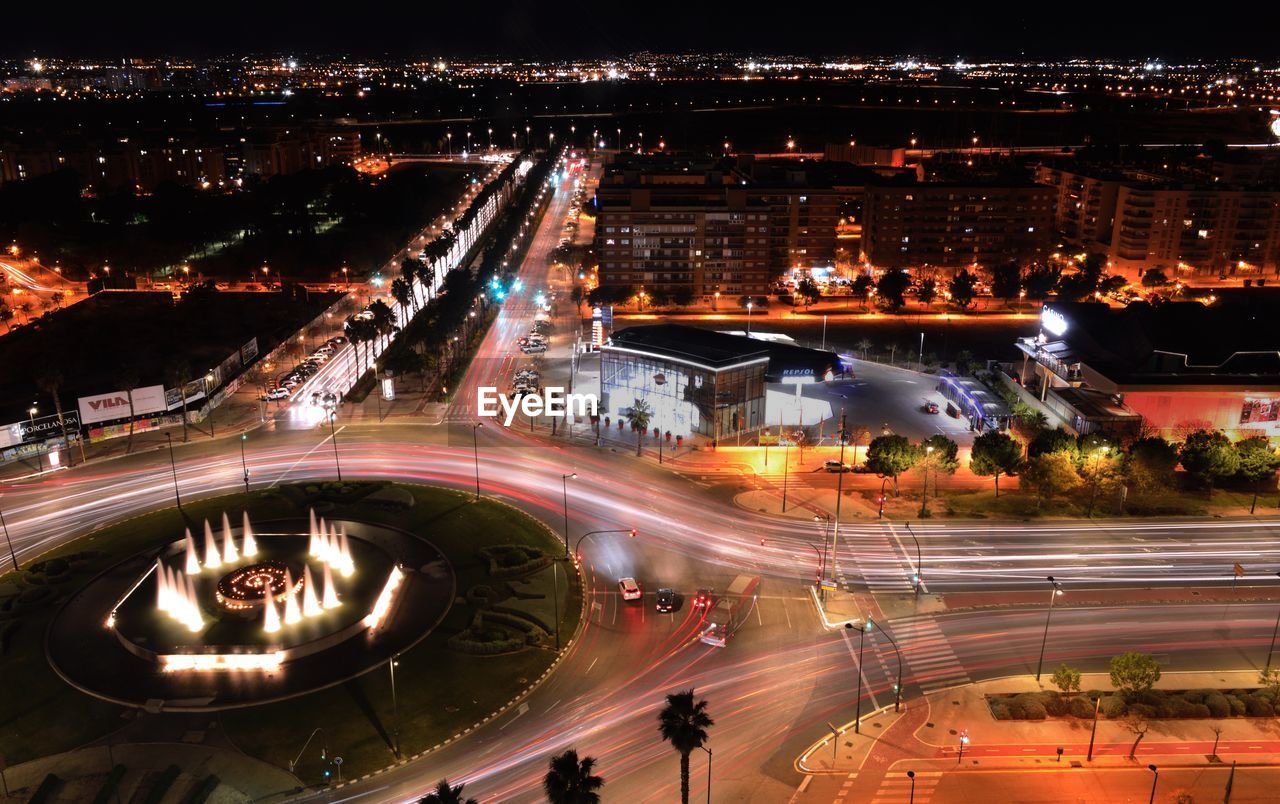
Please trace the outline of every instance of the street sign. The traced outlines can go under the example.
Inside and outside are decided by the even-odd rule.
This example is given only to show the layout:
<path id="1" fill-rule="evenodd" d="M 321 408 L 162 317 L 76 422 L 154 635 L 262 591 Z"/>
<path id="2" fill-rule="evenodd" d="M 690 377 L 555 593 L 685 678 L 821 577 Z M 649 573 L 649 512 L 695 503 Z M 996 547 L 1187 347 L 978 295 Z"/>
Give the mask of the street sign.
<path id="1" fill-rule="evenodd" d="M 839 588 L 837 582 L 829 580 L 823 580 L 820 585 L 822 589 L 835 590 Z"/>

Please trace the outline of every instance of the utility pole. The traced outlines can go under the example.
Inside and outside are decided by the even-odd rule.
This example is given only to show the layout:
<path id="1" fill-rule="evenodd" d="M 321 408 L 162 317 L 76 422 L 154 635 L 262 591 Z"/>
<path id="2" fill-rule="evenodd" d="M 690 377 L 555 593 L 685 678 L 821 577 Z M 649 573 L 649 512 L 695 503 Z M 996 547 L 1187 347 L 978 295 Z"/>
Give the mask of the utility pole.
<path id="1" fill-rule="evenodd" d="M 841 415 L 839 437 L 840 444 L 838 482 L 835 509 L 835 517 L 832 530 L 830 558 L 828 562 L 831 569 L 831 579 L 834 584 L 836 580 L 836 555 L 838 547 L 838 535 L 841 507 L 843 476 L 845 472 L 844 457 L 845 442 L 847 441 L 846 420 L 846 411 L 842 408 Z"/>

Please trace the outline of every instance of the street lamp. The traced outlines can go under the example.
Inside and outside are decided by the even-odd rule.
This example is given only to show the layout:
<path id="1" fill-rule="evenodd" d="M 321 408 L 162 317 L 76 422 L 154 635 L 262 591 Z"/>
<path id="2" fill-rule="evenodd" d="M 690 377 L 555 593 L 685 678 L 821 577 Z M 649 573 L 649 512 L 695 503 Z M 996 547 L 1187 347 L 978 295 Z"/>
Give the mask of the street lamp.
<path id="1" fill-rule="evenodd" d="M 860 734 L 861 703 L 863 687 L 863 650 L 865 642 L 865 634 L 874 627 L 872 621 L 868 618 L 863 627 L 858 629 L 860 635 L 858 657 L 858 689 L 856 702 L 855 725 L 855 733 Z M 848 631 L 853 630 L 854 625 L 847 621 L 844 628 Z"/>
<path id="2" fill-rule="evenodd" d="M 171 434 L 167 432 L 165 434 L 168 445 L 169 454 L 171 465 L 171 470 L 177 507 L 180 513 L 182 512 L 176 469 L 176 463 L 174 457 L 173 447 Z"/>
<path id="3" fill-rule="evenodd" d="M 753 302 L 749 301 L 746 304 L 746 308 L 748 313 L 747 328 L 747 336 L 750 337 L 751 325 L 751 314 L 753 307 Z"/>
<path id="4" fill-rule="evenodd" d="M 340 462 L 336 439 L 336 431 L 334 425 L 334 421 L 336 417 L 336 411 L 331 410 L 328 414 L 328 418 L 331 430 L 331 437 L 337 473 L 337 479 L 340 484 L 342 481 Z"/>
<path id="5" fill-rule="evenodd" d="M 400 730 L 400 725 L 398 711 L 398 703 L 396 689 L 395 668 L 398 664 L 398 654 L 393 654 L 388 661 L 388 666 L 390 675 L 391 691 L 393 707 L 393 722 L 394 752 L 397 759 L 401 759 Z"/>
<path id="6" fill-rule="evenodd" d="M 895 640 L 877 623 L 869 618 L 867 622 L 873 625 L 889 641 L 895 652 L 898 664 L 897 673 L 897 680 L 894 686 L 895 694 L 895 712 L 899 712 L 900 708 L 902 681 L 902 653 Z"/>
<path id="7" fill-rule="evenodd" d="M 627 533 L 631 539 L 636 538 L 638 532 L 636 528 L 628 529 L 610 529 L 591 531 L 583 534 L 574 542 L 573 555 L 575 564 L 581 564 L 581 555 L 579 551 L 579 547 L 584 540 L 589 537 L 595 535 L 622 533 Z"/>
<path id="8" fill-rule="evenodd" d="M 245 443 L 247 440 L 247 434 L 242 433 L 240 441 L 240 451 L 242 464 L 243 478 L 246 494 L 250 489 L 250 475 L 247 466 L 245 452 Z"/>
<path id="9" fill-rule="evenodd" d="M 919 542 L 909 522 L 906 525 L 908 532 L 916 546 L 917 554 L 917 560 L 913 582 L 915 594 L 919 596 L 923 580 L 923 569 L 922 554 Z"/>
<path id="10" fill-rule="evenodd" d="M 700 748 L 705 751 L 708 755 L 707 782 L 707 801 L 708 803 L 712 801 L 711 794 L 712 772 L 712 751 L 704 746 L 699 745 Z"/>
<path id="11" fill-rule="evenodd" d="M 567 488 L 567 480 L 576 478 L 578 474 L 574 473 L 562 474 L 562 487 L 564 507 L 564 528 L 565 558 L 570 558 L 569 545 L 569 528 L 568 511 Z"/>
<path id="12" fill-rule="evenodd" d="M 931 454 L 934 450 L 934 446 L 926 446 L 926 457 L 923 466 L 923 483 L 921 507 L 919 513 L 920 518 L 927 518 L 929 515 L 927 507 L 928 479 L 929 462 Z"/>
<path id="13" fill-rule="evenodd" d="M 481 497 L 481 490 L 478 456 L 478 438 L 477 433 L 479 428 L 483 426 L 483 422 L 477 422 L 473 424 L 473 452 L 475 467 L 476 491 L 476 501 L 479 501 Z"/>
<path id="14" fill-rule="evenodd" d="M 915 778 L 916 773 L 912 770 L 908 770 L 906 773 L 910 781 L 910 793 L 909 804 L 914 804 Z"/>
<path id="15" fill-rule="evenodd" d="M 0 511 L 0 529 L 3 529 L 6 540 L 15 572 L 19 570 L 19 566 L 9 533 L 7 529 L 7 525 L 4 520 L 2 511 Z"/>
<path id="16" fill-rule="evenodd" d="M 1039 659 L 1035 678 L 1038 683 L 1041 679 L 1043 662 L 1045 650 L 1047 643 L 1047 637 L 1053 608 L 1057 597 L 1063 594 L 1061 586 L 1051 575 L 1046 578 L 1051 585 L 1051 591 L 1047 611 L 1046 620 Z"/>
<path id="17" fill-rule="evenodd" d="M 1264 676 L 1269 670 L 1277 638 L 1277 634 L 1280 634 L 1280 611 L 1278 611 L 1276 624 L 1274 629 L 1263 672 Z M 1280 577 L 1280 572 L 1277 572 L 1277 576 Z"/>
<path id="18" fill-rule="evenodd" d="M 1149 804 L 1153 804 L 1159 775 L 1158 768 L 1156 764 L 1150 764 L 1146 767 L 1153 773 L 1153 780 L 1151 792 L 1149 799 Z"/>

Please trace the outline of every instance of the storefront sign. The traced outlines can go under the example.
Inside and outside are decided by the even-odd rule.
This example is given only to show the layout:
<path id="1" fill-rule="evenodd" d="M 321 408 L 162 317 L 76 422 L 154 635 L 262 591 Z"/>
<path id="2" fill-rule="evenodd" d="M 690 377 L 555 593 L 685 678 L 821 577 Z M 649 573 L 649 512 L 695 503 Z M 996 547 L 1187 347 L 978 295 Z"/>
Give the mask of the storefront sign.
<path id="1" fill-rule="evenodd" d="M 133 389 L 132 394 L 126 391 L 118 391 L 79 398 L 78 405 L 81 423 L 90 424 L 162 411 L 166 410 L 165 389 L 161 384 Z"/>

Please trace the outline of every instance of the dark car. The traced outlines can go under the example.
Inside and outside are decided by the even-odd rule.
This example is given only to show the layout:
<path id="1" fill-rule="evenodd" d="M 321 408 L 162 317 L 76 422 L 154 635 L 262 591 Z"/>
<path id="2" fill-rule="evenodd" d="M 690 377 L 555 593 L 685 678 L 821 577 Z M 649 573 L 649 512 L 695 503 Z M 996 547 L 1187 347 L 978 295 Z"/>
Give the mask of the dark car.
<path id="1" fill-rule="evenodd" d="M 676 599 L 675 591 L 670 588 L 660 588 L 657 592 L 655 606 L 657 612 L 662 613 L 668 613 L 674 611 Z"/>
<path id="2" fill-rule="evenodd" d="M 926 402 L 923 406 L 923 411 L 928 414 L 939 414 L 939 405 L 935 402 Z"/>
<path id="3" fill-rule="evenodd" d="M 705 609 L 709 610 L 714 604 L 714 589 L 707 587 L 702 587 L 697 589 L 693 602 L 693 607 L 697 609 Z"/>

